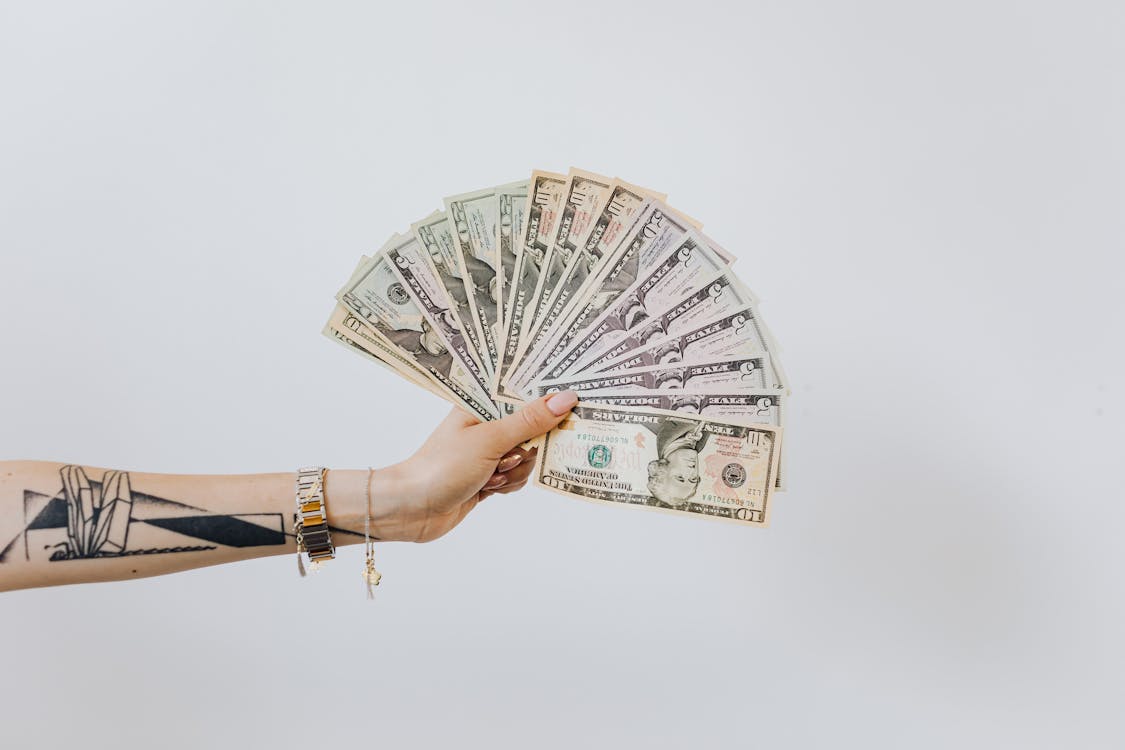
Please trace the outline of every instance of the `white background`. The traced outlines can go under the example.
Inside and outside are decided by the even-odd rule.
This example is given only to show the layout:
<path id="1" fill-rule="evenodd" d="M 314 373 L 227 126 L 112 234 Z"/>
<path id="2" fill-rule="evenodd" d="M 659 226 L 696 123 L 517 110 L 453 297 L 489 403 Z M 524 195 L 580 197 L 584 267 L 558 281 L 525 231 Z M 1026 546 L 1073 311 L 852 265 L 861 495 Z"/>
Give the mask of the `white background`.
<path id="1" fill-rule="evenodd" d="M 313 580 L 299 580 L 291 555 L 140 581 L 10 593 L 0 597 L 0 738 L 4 747 L 480 747 L 484 748 L 1119 747 L 1125 742 L 1125 606 L 1122 601 L 1122 262 L 1125 198 L 1124 14 L 1119 2 L 693 3 L 0 3 L 0 457 L 50 459 L 146 471 L 232 473 L 391 463 L 407 456 L 446 411 L 445 404 L 323 339 L 318 332 L 356 258 L 439 205 L 440 197 L 574 164 L 660 189 L 731 251 L 781 343 L 794 390 L 787 446 L 792 490 L 778 498 L 768 531 L 594 505 L 535 490 L 490 500 L 449 536 L 429 545 L 381 545 L 378 603 L 364 601 L 357 546 Z"/>

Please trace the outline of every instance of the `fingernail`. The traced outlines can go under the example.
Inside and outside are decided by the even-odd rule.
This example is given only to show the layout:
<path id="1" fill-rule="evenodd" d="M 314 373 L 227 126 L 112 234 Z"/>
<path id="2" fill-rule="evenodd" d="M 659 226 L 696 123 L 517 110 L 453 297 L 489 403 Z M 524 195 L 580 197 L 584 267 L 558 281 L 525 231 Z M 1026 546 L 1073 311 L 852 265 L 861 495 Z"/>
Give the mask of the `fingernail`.
<path id="1" fill-rule="evenodd" d="M 482 489 L 494 489 L 501 486 L 506 482 L 507 478 L 502 475 L 493 475 L 483 487 Z"/>
<path id="2" fill-rule="evenodd" d="M 498 462 L 497 472 L 506 472 L 517 466 L 521 463 L 523 456 L 517 453 L 513 453 L 505 456 Z"/>
<path id="3" fill-rule="evenodd" d="M 546 403 L 547 408 L 556 416 L 560 416 L 564 414 L 576 405 L 578 401 L 578 396 L 573 390 L 566 390 L 553 395 Z"/>

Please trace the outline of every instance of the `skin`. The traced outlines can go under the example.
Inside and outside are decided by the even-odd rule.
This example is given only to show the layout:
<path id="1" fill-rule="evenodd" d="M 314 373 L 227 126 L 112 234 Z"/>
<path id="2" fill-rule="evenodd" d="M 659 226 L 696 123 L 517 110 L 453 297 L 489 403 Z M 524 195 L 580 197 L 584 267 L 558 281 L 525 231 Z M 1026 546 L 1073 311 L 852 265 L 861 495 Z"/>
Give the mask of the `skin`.
<path id="1" fill-rule="evenodd" d="M 195 550 L 150 549 L 145 553 L 50 560 L 43 548 L 44 532 L 55 542 L 66 539 L 66 529 L 30 530 L 25 513 L 25 497 L 52 498 L 62 494 L 61 464 L 41 461 L 0 461 L 0 552 L 14 539 L 17 544 L 0 564 L 0 591 L 74 583 L 118 580 L 158 575 L 263 556 L 295 553 L 296 547 L 291 525 L 294 509 L 294 472 L 246 475 L 177 475 L 128 472 L 132 492 L 179 503 L 170 510 L 154 501 L 134 500 L 132 517 L 139 531 L 130 533 L 135 541 L 148 528 L 142 517 L 177 515 L 234 523 L 236 531 L 222 541 L 188 538 Z M 372 503 L 372 536 L 380 541 L 428 542 L 441 537 L 458 525 L 481 501 L 494 494 L 508 494 L 524 487 L 533 469 L 535 451 L 519 447 L 559 425 L 578 400 L 572 391 L 539 398 L 504 419 L 483 424 L 455 407 L 418 450 L 406 461 L 376 470 L 370 476 Z M 329 469 L 324 482 L 325 505 L 335 547 L 363 543 L 369 470 Z M 238 518 L 279 518 L 284 520 L 284 535 L 263 543 L 255 534 L 238 538 Z M 102 481 L 106 469 L 85 466 L 81 468 L 94 483 Z"/>
<path id="2" fill-rule="evenodd" d="M 668 471 L 661 485 L 661 493 L 659 499 L 671 505 L 681 505 L 693 496 L 700 480 L 698 468 L 698 454 L 695 450 L 688 448 L 681 448 L 671 452 L 667 458 L 669 465 Z"/>

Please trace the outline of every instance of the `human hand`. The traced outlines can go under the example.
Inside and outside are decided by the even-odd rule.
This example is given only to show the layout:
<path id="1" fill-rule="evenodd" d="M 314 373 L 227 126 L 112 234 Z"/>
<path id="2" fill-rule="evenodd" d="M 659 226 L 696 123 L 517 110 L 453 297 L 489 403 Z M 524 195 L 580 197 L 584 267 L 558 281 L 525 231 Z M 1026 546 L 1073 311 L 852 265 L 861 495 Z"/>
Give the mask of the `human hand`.
<path id="1" fill-rule="evenodd" d="M 415 454 L 402 463 L 375 472 L 373 483 L 375 532 L 379 539 L 423 542 L 437 539 L 452 529 L 482 500 L 494 493 L 506 494 L 524 487 L 533 468 L 535 451 L 519 449 L 520 444 L 546 433 L 561 422 L 577 402 L 577 395 L 569 390 L 533 401 L 515 413 L 497 421 L 481 423 L 455 407 Z"/>

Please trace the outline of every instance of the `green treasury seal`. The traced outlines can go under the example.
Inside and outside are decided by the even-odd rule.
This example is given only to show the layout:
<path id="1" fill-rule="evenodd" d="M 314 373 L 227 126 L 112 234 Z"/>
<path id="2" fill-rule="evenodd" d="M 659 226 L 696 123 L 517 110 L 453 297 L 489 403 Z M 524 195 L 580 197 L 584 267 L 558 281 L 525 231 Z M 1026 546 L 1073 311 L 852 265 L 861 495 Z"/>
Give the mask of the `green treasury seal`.
<path id="1" fill-rule="evenodd" d="M 605 445 L 599 444 L 590 448 L 588 452 L 588 461 L 589 465 L 595 468 L 605 468 L 610 462 L 612 455 L 610 448 Z"/>

